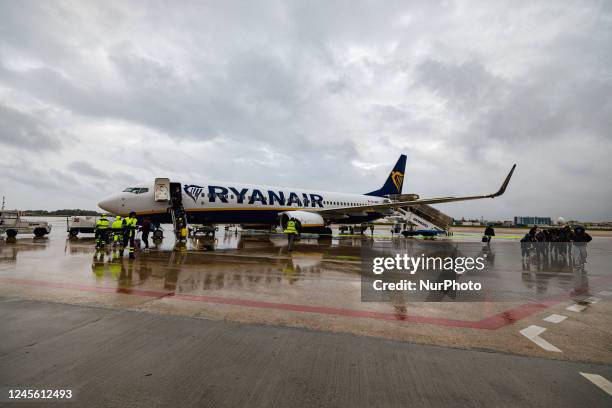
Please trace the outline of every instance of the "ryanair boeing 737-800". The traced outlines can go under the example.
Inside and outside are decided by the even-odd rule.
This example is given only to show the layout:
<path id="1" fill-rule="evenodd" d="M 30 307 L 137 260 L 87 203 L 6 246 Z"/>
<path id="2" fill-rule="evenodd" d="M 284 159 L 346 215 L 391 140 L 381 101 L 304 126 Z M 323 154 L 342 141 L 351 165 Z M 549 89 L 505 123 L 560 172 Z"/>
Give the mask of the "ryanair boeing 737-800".
<path id="1" fill-rule="evenodd" d="M 513 166 L 497 193 L 485 195 L 420 199 L 414 196 L 410 197 L 402 196 L 406 156 L 402 154 L 381 189 L 364 194 L 353 194 L 226 182 L 198 182 L 182 183 L 163 178 L 156 178 L 154 184 L 130 187 L 120 193 L 104 199 L 97 204 L 104 210 L 117 215 L 125 215 L 134 211 L 139 219 L 146 217 L 157 223 L 172 223 L 172 210 L 179 207 L 189 223 L 209 225 L 217 224 L 284 225 L 289 218 L 296 219 L 299 230 L 303 232 L 328 232 L 330 224 L 357 224 L 372 221 L 386 216 L 395 208 L 404 208 L 421 204 L 434 204 L 497 197 L 504 193 L 516 166 Z"/>

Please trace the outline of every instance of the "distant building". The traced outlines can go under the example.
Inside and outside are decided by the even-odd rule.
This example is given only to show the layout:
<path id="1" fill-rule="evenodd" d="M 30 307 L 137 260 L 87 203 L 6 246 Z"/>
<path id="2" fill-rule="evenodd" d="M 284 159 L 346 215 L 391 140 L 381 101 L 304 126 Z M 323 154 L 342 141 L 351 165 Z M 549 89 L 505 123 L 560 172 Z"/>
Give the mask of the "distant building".
<path id="1" fill-rule="evenodd" d="M 524 216 L 514 217 L 514 224 L 517 226 L 524 226 L 545 225 L 552 225 L 551 217 Z"/>

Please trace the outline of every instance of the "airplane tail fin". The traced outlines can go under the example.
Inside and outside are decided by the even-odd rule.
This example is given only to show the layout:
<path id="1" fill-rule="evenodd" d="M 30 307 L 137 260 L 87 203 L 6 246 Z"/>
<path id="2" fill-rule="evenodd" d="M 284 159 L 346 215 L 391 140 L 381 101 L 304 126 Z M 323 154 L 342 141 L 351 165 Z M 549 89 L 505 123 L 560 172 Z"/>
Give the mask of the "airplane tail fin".
<path id="1" fill-rule="evenodd" d="M 365 194 L 367 195 L 374 196 L 386 196 L 394 194 L 401 194 L 403 185 L 406 162 L 407 156 L 402 154 L 399 158 L 397 162 L 392 170 L 383 186 L 379 189 Z"/>

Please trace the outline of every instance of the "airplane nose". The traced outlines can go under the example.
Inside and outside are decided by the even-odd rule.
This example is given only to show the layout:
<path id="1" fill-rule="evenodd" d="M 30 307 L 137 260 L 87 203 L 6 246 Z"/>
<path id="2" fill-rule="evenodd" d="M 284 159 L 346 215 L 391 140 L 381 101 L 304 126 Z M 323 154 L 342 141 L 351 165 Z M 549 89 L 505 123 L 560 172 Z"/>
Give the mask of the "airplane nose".
<path id="1" fill-rule="evenodd" d="M 114 210 L 116 206 L 115 203 L 116 200 L 112 197 L 108 197 L 103 199 L 98 203 L 98 207 L 99 207 L 108 212 L 114 213 Z"/>

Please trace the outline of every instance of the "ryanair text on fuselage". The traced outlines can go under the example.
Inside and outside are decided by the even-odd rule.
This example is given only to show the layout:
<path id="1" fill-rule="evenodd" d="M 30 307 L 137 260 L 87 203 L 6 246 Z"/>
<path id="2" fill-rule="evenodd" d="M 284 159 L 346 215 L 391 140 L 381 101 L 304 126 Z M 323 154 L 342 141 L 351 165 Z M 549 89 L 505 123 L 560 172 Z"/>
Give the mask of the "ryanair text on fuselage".
<path id="1" fill-rule="evenodd" d="M 284 191 L 265 190 L 263 193 L 260 189 L 239 188 L 210 185 L 206 187 L 191 184 L 183 186 L 185 193 L 196 203 L 199 198 L 206 199 L 212 203 L 218 201 L 224 203 L 228 203 L 228 198 L 230 194 L 235 196 L 237 204 L 252 204 L 259 203 L 272 206 L 277 205 L 283 206 L 310 207 L 319 207 L 323 208 L 323 196 L 311 193 L 301 193 L 301 196 L 294 192 L 289 192 L 286 196 Z"/>

